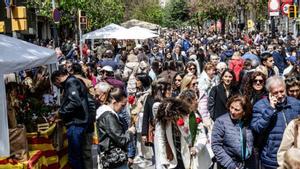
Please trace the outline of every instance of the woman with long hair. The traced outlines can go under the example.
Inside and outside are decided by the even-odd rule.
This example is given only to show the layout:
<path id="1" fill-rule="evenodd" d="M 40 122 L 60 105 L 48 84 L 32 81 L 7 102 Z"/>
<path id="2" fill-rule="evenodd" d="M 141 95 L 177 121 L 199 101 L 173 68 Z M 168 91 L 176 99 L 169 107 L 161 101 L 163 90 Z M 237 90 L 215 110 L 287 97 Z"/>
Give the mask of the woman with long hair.
<path id="1" fill-rule="evenodd" d="M 267 96 L 267 91 L 266 91 L 264 86 L 266 81 L 266 76 L 261 72 L 255 71 L 257 72 L 252 73 L 249 79 L 245 85 L 245 87 L 243 91 L 243 94 L 248 97 L 250 101 L 252 104 L 253 105 L 259 100 Z"/>
<path id="2" fill-rule="evenodd" d="M 170 98 L 165 100 L 159 105 L 155 119 L 156 123 L 155 128 L 155 133 L 154 144 L 156 155 L 156 169 L 180 169 L 189 168 L 189 163 L 187 168 L 183 163 L 187 161 L 186 157 L 190 157 L 190 154 L 187 154 L 188 144 L 183 144 L 182 139 L 183 141 L 182 135 L 178 126 L 177 127 L 177 122 L 179 118 L 183 118 L 184 116 L 188 116 L 189 112 L 189 105 L 178 99 Z M 182 148 L 185 148 L 186 151 L 181 151 Z"/>
<path id="3" fill-rule="evenodd" d="M 255 162 L 253 154 L 253 134 L 249 126 L 252 116 L 252 105 L 245 96 L 239 95 L 235 95 L 228 100 L 227 105 L 228 113 L 226 113 L 217 118 L 214 124 L 212 132 L 212 149 L 215 155 L 218 166 L 218 168 L 223 169 L 241 169 L 239 168 L 247 169 L 255 169 Z"/>
<path id="4" fill-rule="evenodd" d="M 151 145 L 153 144 L 151 138 L 148 138 L 151 136 L 152 138 L 153 134 L 148 132 L 154 132 L 148 130 L 152 130 L 155 125 L 153 120 L 155 116 L 157 108 L 159 104 L 164 98 L 171 97 L 171 84 L 167 82 L 159 80 L 154 82 L 153 82 L 151 86 L 151 94 L 148 95 L 146 99 L 146 101 L 143 108 L 144 110 L 143 118 L 142 131 L 142 139 L 147 145 Z"/>
<path id="5" fill-rule="evenodd" d="M 128 145 L 133 138 L 135 133 L 135 127 L 133 126 L 126 130 L 123 124 L 120 120 L 118 113 L 121 113 L 122 109 L 126 106 L 127 102 L 127 97 L 123 90 L 115 88 L 110 91 L 108 101 L 108 105 L 104 105 L 100 106 L 97 110 L 97 128 L 99 135 L 99 145 L 101 153 L 101 161 L 104 169 L 128 169 L 127 162 L 127 149 Z"/>
<path id="6" fill-rule="evenodd" d="M 228 99 L 229 98 L 238 92 L 235 85 L 235 75 L 233 71 L 229 69 L 227 69 L 222 73 L 221 78 L 221 83 L 218 85 L 213 87 L 210 92 L 209 94 L 208 103 L 208 109 L 211 117 L 214 122 L 219 116 L 220 116 L 226 113 L 226 103 Z"/>
<path id="7" fill-rule="evenodd" d="M 172 96 L 175 97 L 179 95 L 181 86 L 182 80 L 184 76 L 184 73 L 176 73 L 174 77 L 172 85 L 173 85 L 172 90 Z"/>
<path id="8" fill-rule="evenodd" d="M 179 91 L 183 92 L 184 90 L 191 89 L 195 91 L 196 93 L 198 90 L 198 86 L 197 77 L 195 75 L 191 74 L 186 74 L 183 78 L 181 84 L 181 90 Z"/>
<path id="9" fill-rule="evenodd" d="M 197 76 L 197 66 L 193 61 L 189 61 L 186 65 L 185 69 L 185 73 L 187 74 L 191 74 Z"/>

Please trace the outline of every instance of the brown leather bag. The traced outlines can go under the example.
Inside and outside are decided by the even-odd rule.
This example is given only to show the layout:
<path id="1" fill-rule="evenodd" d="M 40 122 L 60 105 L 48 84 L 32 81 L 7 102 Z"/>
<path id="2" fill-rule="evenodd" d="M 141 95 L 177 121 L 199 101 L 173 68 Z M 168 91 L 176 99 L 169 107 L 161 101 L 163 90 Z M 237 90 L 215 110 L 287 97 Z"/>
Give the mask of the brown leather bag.
<path id="1" fill-rule="evenodd" d="M 10 156 L 16 159 L 21 161 L 30 159 L 29 158 L 28 145 L 26 131 L 26 129 L 24 125 L 19 125 L 15 128 L 11 129 L 9 129 L 10 150 Z"/>

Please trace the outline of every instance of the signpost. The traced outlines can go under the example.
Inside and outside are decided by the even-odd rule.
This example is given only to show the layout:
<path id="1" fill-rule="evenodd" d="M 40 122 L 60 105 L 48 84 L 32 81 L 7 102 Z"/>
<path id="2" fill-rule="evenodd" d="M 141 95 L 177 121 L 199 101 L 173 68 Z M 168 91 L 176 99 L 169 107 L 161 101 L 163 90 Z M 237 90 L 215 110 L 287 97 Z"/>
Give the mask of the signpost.
<path id="1" fill-rule="evenodd" d="M 269 0 L 268 3 L 268 7 L 269 15 L 271 18 L 271 27 L 272 37 L 275 37 L 275 22 L 274 18 L 275 16 L 279 16 L 280 12 L 280 0 Z"/>
<path id="2" fill-rule="evenodd" d="M 289 3 L 282 3 L 281 9 L 282 13 L 282 14 L 287 16 L 288 15 L 289 7 L 291 4 Z"/>
<path id="3" fill-rule="evenodd" d="M 59 23 L 61 19 L 61 15 L 60 11 L 56 8 L 55 8 L 52 13 L 52 16 L 55 23 L 58 24 Z"/>
<path id="4" fill-rule="evenodd" d="M 279 16 L 280 6 L 280 0 L 269 0 L 268 4 L 269 16 Z"/>

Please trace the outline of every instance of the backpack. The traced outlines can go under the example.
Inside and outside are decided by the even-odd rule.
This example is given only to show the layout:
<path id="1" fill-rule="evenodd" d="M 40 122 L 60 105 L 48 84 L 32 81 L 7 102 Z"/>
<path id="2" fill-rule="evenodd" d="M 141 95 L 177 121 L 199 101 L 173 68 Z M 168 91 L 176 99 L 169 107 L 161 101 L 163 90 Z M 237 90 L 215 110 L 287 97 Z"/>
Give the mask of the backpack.
<path id="1" fill-rule="evenodd" d="M 239 82 L 240 80 L 240 74 L 243 69 L 244 64 L 244 60 L 243 59 L 233 60 L 233 59 L 229 61 L 229 69 L 233 70 L 236 78 L 236 81 Z"/>

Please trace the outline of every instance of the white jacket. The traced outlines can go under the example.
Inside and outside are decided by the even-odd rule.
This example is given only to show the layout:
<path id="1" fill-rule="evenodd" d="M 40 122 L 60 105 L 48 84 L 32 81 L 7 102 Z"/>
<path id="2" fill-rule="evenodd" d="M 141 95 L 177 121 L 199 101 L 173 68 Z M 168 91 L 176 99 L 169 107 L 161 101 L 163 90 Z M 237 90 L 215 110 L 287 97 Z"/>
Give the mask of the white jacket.
<path id="1" fill-rule="evenodd" d="M 171 122 L 167 122 L 166 129 L 164 130 L 160 122 L 157 122 L 155 127 L 154 148 L 155 146 L 156 169 L 171 169 L 176 167 L 177 165 L 177 160 L 173 137 L 172 134 L 172 127 Z M 185 169 L 207 169 L 209 168 L 211 164 L 211 160 L 209 154 L 209 153 L 206 147 L 207 142 L 207 138 L 203 124 L 202 123 L 198 125 L 198 132 L 196 136 L 195 143 L 194 145 L 197 151 L 197 154 L 191 159 L 190 153 L 188 145 L 183 137 L 181 135 L 181 153 Z M 166 139 L 167 139 L 171 149 L 174 157 L 172 161 L 167 160 L 166 145 Z"/>

